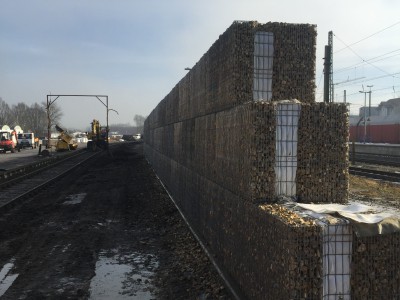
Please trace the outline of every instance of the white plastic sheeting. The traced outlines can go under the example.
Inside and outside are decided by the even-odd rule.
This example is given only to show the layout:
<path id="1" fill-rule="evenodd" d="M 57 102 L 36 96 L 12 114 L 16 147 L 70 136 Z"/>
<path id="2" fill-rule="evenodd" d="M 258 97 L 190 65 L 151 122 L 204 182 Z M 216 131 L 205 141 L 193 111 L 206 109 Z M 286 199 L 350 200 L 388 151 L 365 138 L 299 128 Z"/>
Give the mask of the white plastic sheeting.
<path id="1" fill-rule="evenodd" d="M 285 100 L 277 103 L 276 126 L 276 143 L 275 166 L 276 182 L 275 184 L 276 196 L 296 196 L 296 183 L 297 161 L 298 126 L 298 124 L 301 108 L 299 101 L 295 100 Z"/>
<path id="2" fill-rule="evenodd" d="M 272 96 L 272 84 L 273 60 L 274 48 L 273 44 L 274 42 L 274 38 L 273 33 L 269 32 L 256 32 L 254 40 L 254 66 L 253 89 L 253 100 L 271 100 Z"/>
<path id="3" fill-rule="evenodd" d="M 351 300 L 351 295 L 350 280 L 351 272 L 350 272 L 352 248 L 352 229 L 350 225 L 345 223 L 339 224 L 330 224 L 328 223 L 323 226 L 323 251 L 322 255 L 323 259 L 323 300 L 335 300 L 339 299 L 346 300 Z"/>
<path id="4" fill-rule="evenodd" d="M 396 232 L 400 232 L 400 211 L 391 211 L 381 207 L 365 205 L 365 204 L 354 202 L 348 205 L 338 204 L 301 204 L 299 203 L 296 205 L 302 208 L 308 210 L 310 215 L 316 218 L 320 218 L 320 214 L 337 214 L 351 222 L 354 230 L 358 236 L 371 236 Z"/>
<path id="5" fill-rule="evenodd" d="M 400 223 L 398 213 L 393 212 L 377 211 L 377 207 L 367 205 L 360 203 L 354 202 L 347 205 L 341 204 L 308 204 L 296 203 L 296 206 L 304 210 L 300 215 L 307 215 L 316 219 L 322 227 L 323 251 L 322 255 L 323 259 L 323 300 L 335 300 L 340 299 L 347 300 L 351 299 L 351 288 L 350 286 L 351 274 L 352 235 L 354 231 L 359 236 L 370 236 L 400 231 Z"/>
<path id="6" fill-rule="evenodd" d="M 372 207 L 364 204 L 358 203 L 353 203 L 349 205 L 332 203 L 328 204 L 310 204 L 298 203 L 297 206 L 298 206 L 316 213 L 321 214 L 341 213 L 341 212 L 357 214 L 358 213 L 365 213 L 372 210 L 374 208 Z"/>

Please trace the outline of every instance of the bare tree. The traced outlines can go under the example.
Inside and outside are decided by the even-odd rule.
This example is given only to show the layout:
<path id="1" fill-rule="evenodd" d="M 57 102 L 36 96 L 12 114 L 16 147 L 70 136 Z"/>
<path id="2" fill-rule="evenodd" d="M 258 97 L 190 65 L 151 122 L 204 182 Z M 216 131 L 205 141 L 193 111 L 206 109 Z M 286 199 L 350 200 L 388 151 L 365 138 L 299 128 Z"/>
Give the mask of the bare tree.
<path id="1" fill-rule="evenodd" d="M 19 125 L 22 129 L 26 131 L 30 130 L 29 126 L 29 122 L 30 116 L 29 107 L 24 103 L 21 102 L 17 104 L 12 106 L 11 111 L 10 122 L 10 126 L 15 127 L 13 126 Z"/>
<path id="2" fill-rule="evenodd" d="M 49 103 L 41 102 L 44 107 L 46 111 L 47 121 L 47 137 L 49 142 L 51 138 L 51 127 L 56 125 L 59 121 L 62 115 L 62 111 L 61 110 L 54 102 L 50 105 L 47 104 Z M 49 143 L 48 143 L 46 147 L 49 147 Z"/>
<path id="3" fill-rule="evenodd" d="M 137 127 L 143 127 L 144 123 L 146 119 L 147 118 L 141 115 L 135 115 L 133 119 Z"/>
<path id="4" fill-rule="evenodd" d="M 0 128 L 2 125 L 6 125 L 10 124 L 11 111 L 9 106 L 0 96 Z"/>
<path id="5" fill-rule="evenodd" d="M 141 115 L 135 115 L 134 117 L 134 121 L 136 124 L 136 133 L 143 133 L 144 122 L 145 122 L 146 119 L 147 118 Z"/>
<path id="6" fill-rule="evenodd" d="M 35 132 L 37 136 L 43 136 L 46 134 L 47 122 L 47 115 L 45 109 L 40 105 L 36 103 L 30 107 L 31 112 L 31 116 L 30 121 L 31 122 L 30 127 L 34 133 Z"/>
<path id="7" fill-rule="evenodd" d="M 46 104 L 44 103 L 40 104 L 36 103 L 32 104 L 29 108 L 25 103 L 21 102 L 15 105 L 10 108 L 8 104 L 0 97 L 0 125 L 8 125 L 12 128 L 18 125 L 26 132 L 30 131 L 35 133 L 37 135 L 43 136 L 47 131 L 47 119 Z M 58 106 L 54 104 L 50 107 L 50 113 L 51 119 L 52 124 L 56 124 L 61 119 L 62 113 Z"/>
<path id="8" fill-rule="evenodd" d="M 63 114 L 61 109 L 60 108 L 56 103 L 52 103 L 49 107 L 49 112 L 50 122 L 52 126 L 60 122 L 61 118 Z M 42 105 L 47 115 L 47 104 L 46 102 L 42 102 Z"/>

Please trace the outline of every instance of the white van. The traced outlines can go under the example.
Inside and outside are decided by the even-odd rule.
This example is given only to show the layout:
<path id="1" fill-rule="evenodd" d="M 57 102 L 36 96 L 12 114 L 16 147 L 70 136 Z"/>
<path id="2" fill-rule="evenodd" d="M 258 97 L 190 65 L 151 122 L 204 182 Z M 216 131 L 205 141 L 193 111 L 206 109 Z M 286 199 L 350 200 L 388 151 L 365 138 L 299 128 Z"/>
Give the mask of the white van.
<path id="1" fill-rule="evenodd" d="M 36 148 L 34 133 L 19 133 L 18 136 L 18 143 L 20 148 L 24 148 L 29 147 L 33 149 L 34 148 Z"/>

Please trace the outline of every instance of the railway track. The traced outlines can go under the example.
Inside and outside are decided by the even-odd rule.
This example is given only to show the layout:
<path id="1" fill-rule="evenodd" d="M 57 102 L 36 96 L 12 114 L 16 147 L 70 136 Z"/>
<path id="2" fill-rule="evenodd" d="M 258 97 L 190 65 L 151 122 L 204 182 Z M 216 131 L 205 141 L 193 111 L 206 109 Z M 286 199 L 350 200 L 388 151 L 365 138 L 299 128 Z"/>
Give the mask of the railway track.
<path id="1" fill-rule="evenodd" d="M 364 163 L 382 165 L 387 166 L 400 167 L 400 157 L 396 156 L 380 155 L 376 154 L 356 153 L 354 161 L 356 162 L 360 162 Z M 351 152 L 350 155 L 350 161 L 353 161 L 353 158 Z"/>
<path id="2" fill-rule="evenodd" d="M 400 182 L 400 173 L 377 170 L 365 168 L 357 167 L 349 167 L 349 170 L 350 174 L 370 178 L 393 182 Z"/>
<path id="3" fill-rule="evenodd" d="M 360 163 L 372 165 L 376 165 L 392 167 L 395 171 L 390 171 L 378 170 L 373 167 L 358 167 L 350 166 L 349 169 L 350 174 L 369 178 L 376 179 L 393 182 L 400 182 L 400 172 L 396 172 L 396 168 L 396 167 L 400 167 L 400 156 L 385 155 L 365 153 L 356 153 L 354 157 L 352 152 L 350 152 L 350 161 Z"/>
<path id="4" fill-rule="evenodd" d="M 44 162 L 40 164 L 35 164 L 31 166 L 26 166 L 10 171 L 8 175 L 3 176 L 2 181 L 0 184 L 0 212 L 6 211 L 8 209 L 19 203 L 28 196 L 31 195 L 37 191 L 43 189 L 54 181 L 63 176 L 86 161 L 102 152 L 79 151 L 71 155 L 65 156 L 61 159 Z"/>

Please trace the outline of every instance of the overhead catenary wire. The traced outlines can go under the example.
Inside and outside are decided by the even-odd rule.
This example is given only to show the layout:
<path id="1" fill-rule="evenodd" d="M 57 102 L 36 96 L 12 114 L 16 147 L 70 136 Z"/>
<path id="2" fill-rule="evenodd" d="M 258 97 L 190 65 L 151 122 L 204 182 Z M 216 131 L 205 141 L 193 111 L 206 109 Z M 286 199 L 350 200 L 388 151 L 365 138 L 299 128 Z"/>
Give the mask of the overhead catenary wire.
<path id="1" fill-rule="evenodd" d="M 394 50 L 378 56 L 374 57 L 362 62 L 360 62 L 356 64 L 336 70 L 334 70 L 334 72 L 335 74 L 349 70 L 350 70 L 357 67 L 362 65 L 368 62 L 377 62 L 391 58 L 400 55 L 400 53 L 399 53 L 389 56 L 385 56 L 391 54 L 396 52 L 400 52 L 400 48 L 395 50 Z M 377 59 L 380 58 L 382 59 Z"/>
<path id="2" fill-rule="evenodd" d="M 377 89 L 373 89 L 370 91 L 374 92 L 386 90 L 390 90 L 388 89 L 392 90 L 394 88 L 400 88 L 400 85 L 396 86 L 394 86 L 386 87 Z M 347 94 L 346 96 L 360 95 L 359 94 L 359 92 L 354 92 L 356 93 Z"/>
<path id="3" fill-rule="evenodd" d="M 394 99 L 399 97 L 397 96 L 396 98 L 396 89 L 399 90 L 400 86 L 392 86 L 390 87 L 378 88 L 371 90 L 375 95 L 375 99 L 379 99 L 379 103 L 383 101 L 385 101 L 389 99 Z M 362 107 L 365 105 L 363 104 L 362 104 L 351 102 L 350 98 L 354 99 L 353 98 L 358 96 L 360 92 L 353 92 L 355 93 L 346 94 L 346 98 L 350 106 L 352 111 L 358 107 Z M 341 98 L 341 94 L 340 94 L 335 98 L 339 99 Z M 387 91 L 389 90 L 394 90 L 391 92 Z M 377 103 L 376 106 L 378 105 Z"/>
<path id="4" fill-rule="evenodd" d="M 352 86 L 357 84 L 361 84 L 367 82 L 369 82 L 373 80 L 381 79 L 387 77 L 394 77 L 394 75 L 399 75 L 400 73 L 400 72 L 395 72 L 395 73 L 384 75 L 378 76 L 376 77 L 363 79 L 359 81 L 354 82 L 350 84 L 345 84 L 347 83 L 342 84 L 341 87 Z"/>
<path id="5" fill-rule="evenodd" d="M 352 43 L 347 44 L 335 34 L 334 35 L 345 47 L 333 52 L 335 54 L 343 50 L 347 49 L 351 51 L 362 61 L 351 65 L 334 70 L 334 74 L 347 72 L 354 71 L 355 73 L 350 76 L 346 76 L 348 79 L 342 77 L 343 79 L 337 81 L 342 81 L 340 87 L 348 87 L 350 90 L 350 94 L 347 92 L 347 96 L 355 95 L 356 93 L 352 94 L 352 89 L 357 89 L 357 93 L 359 88 L 357 85 L 374 80 L 379 80 L 388 77 L 392 77 L 393 81 L 393 84 L 384 84 L 386 89 L 393 89 L 396 83 L 400 73 L 393 69 L 394 63 L 390 63 L 392 69 L 388 72 L 384 67 L 376 66 L 375 63 L 388 60 L 399 55 L 400 49 L 395 49 L 373 57 L 366 59 L 350 47 L 357 44 L 381 33 L 395 26 L 400 25 L 400 21 L 398 21 L 365 37 Z M 365 74 L 364 66 L 368 65 L 378 70 L 384 74 L 383 76 L 378 76 L 370 77 L 371 73 L 368 77 Z M 322 88 L 320 88 L 320 83 L 317 84 L 316 91 L 316 100 L 321 100 L 323 93 L 318 91 Z M 364 80 L 357 80 L 358 77 Z M 396 90 L 392 94 L 396 95 Z M 364 67 L 361 69 L 358 67 Z M 353 83 L 347 83 L 351 81 Z"/>
<path id="6" fill-rule="evenodd" d="M 388 75 L 390 74 L 389 73 L 381 68 L 376 66 L 368 61 L 369 60 L 366 60 L 362 57 L 353 49 L 349 46 L 335 34 L 333 35 L 342 43 L 347 46 L 348 49 L 354 54 L 358 57 L 364 62 L 375 68 L 380 71 Z M 393 76 L 394 75 L 389 75 L 391 76 Z"/>
<path id="7" fill-rule="evenodd" d="M 346 47 L 340 49 L 334 52 L 334 54 L 335 54 L 349 48 L 350 47 L 357 44 L 374 36 L 384 31 L 400 24 L 400 21 L 397 21 L 397 22 L 382 29 L 359 40 L 349 45 L 346 45 Z"/>

